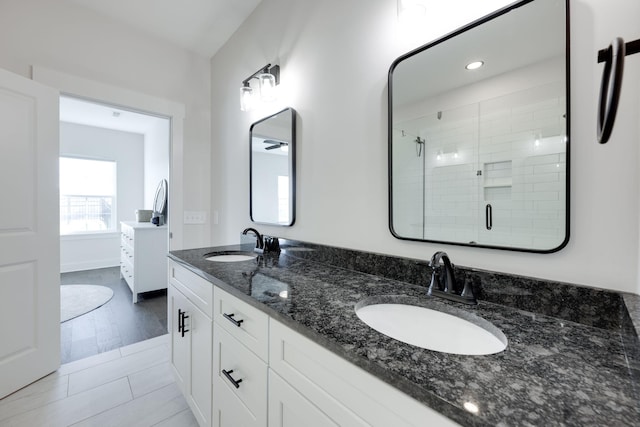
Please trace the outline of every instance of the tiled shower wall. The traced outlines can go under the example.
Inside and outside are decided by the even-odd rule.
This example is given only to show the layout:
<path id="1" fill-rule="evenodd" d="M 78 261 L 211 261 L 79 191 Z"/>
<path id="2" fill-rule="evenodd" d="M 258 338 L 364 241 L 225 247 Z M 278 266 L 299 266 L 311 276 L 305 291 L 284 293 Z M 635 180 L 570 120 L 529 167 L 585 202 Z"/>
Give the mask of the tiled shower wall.
<path id="1" fill-rule="evenodd" d="M 412 233 L 406 237 L 542 249 L 550 249 L 559 245 L 564 238 L 566 188 L 565 183 L 566 161 L 566 130 L 565 99 L 557 95 L 564 92 L 560 84 L 548 84 L 485 101 L 431 114 L 394 126 L 394 221 L 396 232 Z M 487 204 L 491 205 L 491 230 L 487 226 Z M 418 136 L 425 141 L 421 153 L 416 149 L 420 144 L 414 142 Z"/>

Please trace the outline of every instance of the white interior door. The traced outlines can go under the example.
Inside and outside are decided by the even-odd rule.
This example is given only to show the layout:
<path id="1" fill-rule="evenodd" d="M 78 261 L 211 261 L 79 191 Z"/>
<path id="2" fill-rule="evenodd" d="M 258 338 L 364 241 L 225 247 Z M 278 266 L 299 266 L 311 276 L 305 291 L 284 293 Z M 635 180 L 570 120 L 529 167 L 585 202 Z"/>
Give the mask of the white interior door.
<path id="1" fill-rule="evenodd" d="M 0 344 L 0 398 L 5 396 L 56 370 L 60 364 L 60 308 L 58 162 L 59 151 L 58 92 L 33 81 L 0 69 Z"/>

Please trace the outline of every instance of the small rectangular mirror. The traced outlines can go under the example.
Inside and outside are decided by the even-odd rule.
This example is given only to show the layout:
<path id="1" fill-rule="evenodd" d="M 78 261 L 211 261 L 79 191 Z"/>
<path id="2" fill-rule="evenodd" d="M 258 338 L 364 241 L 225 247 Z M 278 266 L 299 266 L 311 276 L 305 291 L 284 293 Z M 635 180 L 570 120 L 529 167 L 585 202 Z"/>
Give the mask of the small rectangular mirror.
<path id="1" fill-rule="evenodd" d="M 296 111 L 291 108 L 287 108 L 277 113 L 253 123 L 250 128 L 250 216 L 252 221 L 258 223 L 285 226 L 292 226 L 295 220 L 295 125 Z"/>
<path id="2" fill-rule="evenodd" d="M 398 58 L 392 65 L 389 74 L 389 156 L 390 228 L 395 237 L 402 239 L 545 253 L 557 251 L 566 245 L 569 237 L 569 163 L 568 0 L 524 0 L 512 4 L 486 17 Z"/>

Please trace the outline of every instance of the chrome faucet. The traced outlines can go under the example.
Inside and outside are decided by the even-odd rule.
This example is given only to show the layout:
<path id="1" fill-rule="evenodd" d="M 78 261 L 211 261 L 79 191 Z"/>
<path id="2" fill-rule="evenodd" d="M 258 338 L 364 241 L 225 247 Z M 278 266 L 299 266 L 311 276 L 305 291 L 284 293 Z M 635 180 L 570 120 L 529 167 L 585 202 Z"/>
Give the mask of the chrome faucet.
<path id="1" fill-rule="evenodd" d="M 252 228 L 245 228 L 247 229 L 243 230 L 242 235 L 246 235 L 250 232 L 252 232 L 256 237 L 256 245 L 255 250 L 261 252 L 264 250 L 264 244 L 263 237 L 256 229 Z"/>
<path id="2" fill-rule="evenodd" d="M 432 276 L 428 291 L 428 295 L 438 296 L 453 301 L 469 304 L 478 304 L 473 292 L 472 287 L 465 281 L 462 291 L 459 291 L 460 285 L 456 282 L 453 265 L 446 252 L 438 251 L 432 257 L 429 264 L 432 270 Z"/>

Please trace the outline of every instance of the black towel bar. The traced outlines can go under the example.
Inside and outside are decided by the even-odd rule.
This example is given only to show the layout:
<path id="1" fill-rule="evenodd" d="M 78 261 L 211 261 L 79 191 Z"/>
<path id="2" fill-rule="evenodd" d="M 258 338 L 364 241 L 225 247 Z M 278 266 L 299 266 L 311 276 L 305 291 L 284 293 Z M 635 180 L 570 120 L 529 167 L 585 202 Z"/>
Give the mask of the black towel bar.
<path id="1" fill-rule="evenodd" d="M 597 63 L 605 63 L 600 90 L 598 113 L 597 134 L 598 142 L 604 144 L 608 142 L 614 125 L 621 90 L 624 67 L 624 57 L 630 55 L 640 52 L 640 39 L 625 43 L 622 38 L 616 37 L 607 48 L 598 51 Z"/>
<path id="2" fill-rule="evenodd" d="M 625 57 L 640 52 L 640 39 L 625 43 Z M 609 49 L 605 48 L 598 51 L 597 62 L 600 63 L 607 61 Z"/>

